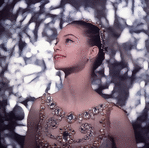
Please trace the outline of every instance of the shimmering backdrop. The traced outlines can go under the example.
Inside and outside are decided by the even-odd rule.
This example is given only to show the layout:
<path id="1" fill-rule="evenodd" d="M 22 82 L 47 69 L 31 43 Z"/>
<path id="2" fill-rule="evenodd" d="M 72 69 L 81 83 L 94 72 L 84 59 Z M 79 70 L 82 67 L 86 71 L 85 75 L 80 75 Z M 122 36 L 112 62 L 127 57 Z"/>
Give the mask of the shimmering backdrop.
<path id="1" fill-rule="evenodd" d="M 64 25 L 72 20 L 86 18 L 96 22 L 100 22 L 107 31 L 106 41 L 110 50 L 106 55 L 106 59 L 101 67 L 98 68 L 97 73 L 98 77 L 93 80 L 93 88 L 100 94 L 107 99 L 116 102 L 127 110 L 128 116 L 132 123 L 134 128 L 137 142 L 139 148 L 145 148 L 149 147 L 149 68 L 149 35 L 149 0 L 139 0 L 1 0 L 0 3 L 0 124 L 1 140 L 0 148 L 20 148 L 23 146 L 24 138 L 26 131 L 26 120 L 28 112 L 35 98 L 41 95 L 46 91 L 53 93 L 61 88 L 63 79 L 63 73 L 55 70 L 53 66 L 52 56 L 54 41 L 58 32 Z"/>

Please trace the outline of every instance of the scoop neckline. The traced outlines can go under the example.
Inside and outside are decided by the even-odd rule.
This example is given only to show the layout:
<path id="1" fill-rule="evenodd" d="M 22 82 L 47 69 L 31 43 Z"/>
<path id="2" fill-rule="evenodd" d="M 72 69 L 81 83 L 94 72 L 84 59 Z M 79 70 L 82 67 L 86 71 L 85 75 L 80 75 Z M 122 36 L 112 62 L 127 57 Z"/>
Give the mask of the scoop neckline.
<path id="1" fill-rule="evenodd" d="M 54 98 L 53 100 L 53 95 L 52 97 L 50 93 L 46 93 L 47 95 L 46 96 L 46 100 L 48 100 L 48 97 L 51 97 L 52 99 L 56 104 L 55 106 L 56 106 L 61 109 L 65 112 L 66 116 L 67 115 L 73 112 L 77 117 L 78 115 L 83 113 L 84 112 L 89 111 L 94 108 L 97 107 L 101 106 L 99 107 L 102 108 L 106 106 L 107 104 L 111 104 L 110 103 L 109 101 L 105 101 L 104 103 L 100 103 L 96 105 L 92 106 L 88 108 L 78 112 L 79 113 L 74 113 L 76 112 L 69 110 L 71 111 L 64 111 L 64 109 L 64 108 L 58 105 L 57 100 L 56 102 Z"/>

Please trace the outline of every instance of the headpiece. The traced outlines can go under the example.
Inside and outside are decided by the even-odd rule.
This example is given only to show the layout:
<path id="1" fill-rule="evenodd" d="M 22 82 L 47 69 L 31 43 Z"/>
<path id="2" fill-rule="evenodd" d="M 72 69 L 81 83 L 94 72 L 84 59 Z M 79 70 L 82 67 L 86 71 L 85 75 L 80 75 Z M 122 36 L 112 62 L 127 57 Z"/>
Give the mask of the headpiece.
<path id="1" fill-rule="evenodd" d="M 105 47 L 105 29 L 103 28 L 102 27 L 99 23 L 100 22 L 97 22 L 95 23 L 90 20 L 83 19 L 81 20 L 87 23 L 89 23 L 99 28 L 99 35 L 101 43 L 101 48 L 105 54 L 107 51 L 108 47 Z"/>

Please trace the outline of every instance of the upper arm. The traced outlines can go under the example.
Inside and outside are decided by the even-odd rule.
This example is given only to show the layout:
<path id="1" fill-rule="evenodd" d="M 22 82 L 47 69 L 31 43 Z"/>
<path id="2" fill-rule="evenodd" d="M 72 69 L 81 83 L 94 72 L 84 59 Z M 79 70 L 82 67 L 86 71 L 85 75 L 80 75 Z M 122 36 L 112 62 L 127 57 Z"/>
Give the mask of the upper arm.
<path id="1" fill-rule="evenodd" d="M 28 147 L 35 148 L 37 147 L 36 142 L 36 134 L 38 126 L 39 120 L 39 113 L 40 103 L 40 99 L 36 99 L 33 104 L 29 112 L 27 122 L 27 131 L 24 144 L 24 148 L 30 148 Z"/>
<path id="2" fill-rule="evenodd" d="M 120 109 L 116 107 L 113 107 L 113 110 L 111 111 L 110 120 L 110 136 L 113 138 L 117 148 L 137 148 L 136 142 L 135 140 L 134 131 L 132 126 L 126 114 Z"/>

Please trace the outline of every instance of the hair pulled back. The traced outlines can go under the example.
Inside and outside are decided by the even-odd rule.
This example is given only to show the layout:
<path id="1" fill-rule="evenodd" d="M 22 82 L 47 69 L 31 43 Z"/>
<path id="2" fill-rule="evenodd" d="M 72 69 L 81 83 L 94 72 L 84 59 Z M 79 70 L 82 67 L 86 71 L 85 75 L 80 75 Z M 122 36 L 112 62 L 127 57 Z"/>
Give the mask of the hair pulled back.
<path id="1" fill-rule="evenodd" d="M 76 20 L 78 21 L 73 21 L 67 25 L 76 25 L 80 26 L 84 29 L 84 33 L 85 35 L 88 39 L 88 44 L 91 46 L 96 46 L 100 49 L 99 50 L 98 56 L 97 56 L 93 66 L 93 75 L 95 74 L 95 70 L 100 66 L 105 58 L 105 53 L 101 47 L 102 45 L 101 39 L 99 33 L 100 29 L 96 26 L 91 23 L 86 22 L 82 20 Z"/>

